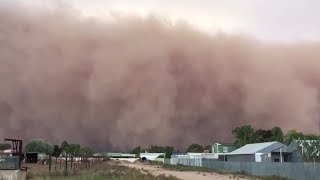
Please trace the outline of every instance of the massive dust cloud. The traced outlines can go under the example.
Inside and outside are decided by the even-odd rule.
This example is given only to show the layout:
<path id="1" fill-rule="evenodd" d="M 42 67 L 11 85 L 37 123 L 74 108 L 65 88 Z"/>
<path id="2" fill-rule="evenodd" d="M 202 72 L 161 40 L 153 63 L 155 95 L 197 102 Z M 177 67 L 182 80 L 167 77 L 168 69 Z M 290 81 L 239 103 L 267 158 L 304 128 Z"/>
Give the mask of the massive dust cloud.
<path id="1" fill-rule="evenodd" d="M 39 138 L 60 142 L 65 139 L 74 142 L 91 145 L 97 148 L 126 150 L 138 145 L 148 146 L 152 144 L 184 147 L 193 143 L 208 144 L 214 142 L 233 142 L 231 131 L 236 126 L 250 124 L 257 128 L 271 128 L 278 125 L 286 130 L 294 128 L 307 133 L 318 133 L 320 124 L 319 114 L 320 66 L 320 42 L 307 42 L 291 44 L 279 44 L 262 42 L 257 39 L 245 36 L 223 34 L 209 35 L 184 24 L 174 24 L 157 17 L 142 18 L 129 16 L 106 19 L 87 18 L 72 10 L 38 10 L 10 5 L 0 6 L 0 137 Z"/>

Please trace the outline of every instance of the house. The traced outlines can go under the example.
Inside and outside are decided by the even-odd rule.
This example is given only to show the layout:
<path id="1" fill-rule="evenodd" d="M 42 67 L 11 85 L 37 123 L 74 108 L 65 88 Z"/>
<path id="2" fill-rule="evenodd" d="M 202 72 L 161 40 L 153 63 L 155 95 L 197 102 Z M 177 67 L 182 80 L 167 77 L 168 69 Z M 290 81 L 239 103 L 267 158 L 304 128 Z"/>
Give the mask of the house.
<path id="1" fill-rule="evenodd" d="M 294 161 L 292 157 L 297 157 L 298 151 L 296 147 L 292 145 L 293 146 L 286 146 L 286 145 L 276 141 L 272 142 L 257 143 L 244 145 L 244 146 L 231 152 L 224 155 L 224 161 L 237 162 L 290 162 Z"/>

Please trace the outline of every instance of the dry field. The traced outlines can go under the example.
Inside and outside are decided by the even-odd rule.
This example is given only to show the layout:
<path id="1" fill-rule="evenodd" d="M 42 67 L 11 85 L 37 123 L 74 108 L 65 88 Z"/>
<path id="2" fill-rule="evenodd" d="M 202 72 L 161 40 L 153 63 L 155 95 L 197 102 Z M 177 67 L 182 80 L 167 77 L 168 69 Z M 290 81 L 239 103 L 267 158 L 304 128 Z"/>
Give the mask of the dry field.
<path id="1" fill-rule="evenodd" d="M 37 165 L 39 164 L 32 165 L 28 165 L 27 180 L 35 180 L 52 179 L 56 180 L 60 179 L 71 180 L 75 179 L 76 180 L 106 180 L 104 179 L 111 180 L 170 180 L 177 180 L 179 179 L 172 176 L 168 176 L 161 174 L 156 175 L 151 173 L 147 171 L 124 166 L 114 161 L 105 161 L 107 162 L 102 162 L 90 165 L 91 166 L 87 168 L 83 167 L 80 170 L 80 166 L 73 169 L 69 169 L 67 177 L 66 175 L 65 177 L 63 168 L 57 168 L 55 171 L 54 165 L 51 172 L 49 175 L 48 169 L 48 165 Z"/>
<path id="2" fill-rule="evenodd" d="M 27 179 L 31 180 L 54 179 L 62 179 L 69 180 L 73 179 L 86 180 L 105 180 L 103 179 L 112 180 L 179 180 L 177 179 L 186 180 L 224 180 L 235 179 L 239 180 L 256 179 L 265 179 L 269 180 L 274 179 L 279 179 L 274 177 L 257 177 L 249 176 L 227 172 L 222 172 L 216 171 L 209 169 L 203 169 L 195 167 L 181 166 L 183 167 L 175 166 L 169 166 L 161 164 L 157 164 L 146 162 L 135 161 L 134 163 L 126 161 L 108 160 L 107 161 L 94 163 L 89 165 L 82 165 L 78 164 L 73 168 L 68 170 L 68 175 L 65 175 L 63 165 L 60 170 L 60 163 L 57 164 L 56 169 L 54 163 L 50 174 L 49 175 L 48 169 L 48 165 L 29 165 L 28 168 Z M 285 178 L 279 178 L 282 180 Z"/>

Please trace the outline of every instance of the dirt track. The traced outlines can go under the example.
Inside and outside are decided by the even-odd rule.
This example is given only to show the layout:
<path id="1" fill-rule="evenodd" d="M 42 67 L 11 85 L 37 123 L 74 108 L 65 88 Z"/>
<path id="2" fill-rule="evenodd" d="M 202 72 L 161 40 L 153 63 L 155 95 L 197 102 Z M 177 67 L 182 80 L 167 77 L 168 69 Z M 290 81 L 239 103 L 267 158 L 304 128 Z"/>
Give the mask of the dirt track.
<path id="1" fill-rule="evenodd" d="M 168 170 L 163 168 L 159 166 L 152 165 L 140 163 L 141 162 L 131 163 L 123 162 L 120 164 L 133 168 L 146 170 L 155 175 L 165 174 L 167 175 L 171 175 L 183 180 L 228 180 L 231 178 L 232 180 L 234 176 L 232 175 L 224 175 L 212 172 L 208 173 L 209 172 L 200 172 L 184 171 L 180 171 Z M 235 177 L 235 179 L 244 180 L 246 180 L 243 178 Z"/>

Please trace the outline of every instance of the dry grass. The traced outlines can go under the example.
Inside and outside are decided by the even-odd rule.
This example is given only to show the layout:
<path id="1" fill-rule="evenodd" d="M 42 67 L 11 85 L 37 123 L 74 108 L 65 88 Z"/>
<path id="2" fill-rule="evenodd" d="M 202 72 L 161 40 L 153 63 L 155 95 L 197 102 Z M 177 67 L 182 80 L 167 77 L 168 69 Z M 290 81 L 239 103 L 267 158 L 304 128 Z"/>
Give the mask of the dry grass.
<path id="1" fill-rule="evenodd" d="M 55 172 L 54 167 L 50 175 L 48 172 L 48 165 L 31 165 L 27 174 L 27 179 L 31 180 L 56 179 L 62 179 L 69 180 L 73 179 L 86 180 L 98 180 L 102 179 L 119 180 L 178 180 L 175 177 L 162 175 L 156 176 L 153 175 L 147 171 L 142 171 L 117 164 L 111 161 L 107 161 L 109 162 L 104 162 L 92 165 L 86 169 L 80 169 L 69 171 L 68 175 L 64 175 L 63 168 L 61 171 L 59 168 Z"/>

